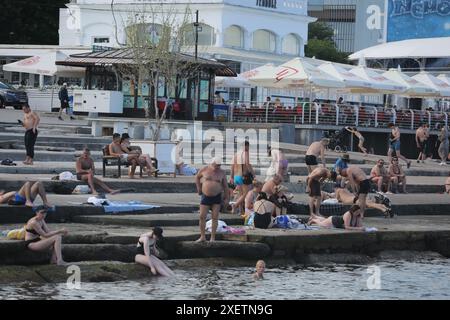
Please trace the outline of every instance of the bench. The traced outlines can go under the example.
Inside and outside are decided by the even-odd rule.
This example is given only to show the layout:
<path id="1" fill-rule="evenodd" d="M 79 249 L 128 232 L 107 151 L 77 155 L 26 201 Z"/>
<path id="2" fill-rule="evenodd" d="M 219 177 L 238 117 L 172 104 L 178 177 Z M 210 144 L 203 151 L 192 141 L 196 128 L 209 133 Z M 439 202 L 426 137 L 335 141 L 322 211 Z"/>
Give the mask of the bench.
<path id="1" fill-rule="evenodd" d="M 122 166 L 126 167 L 130 167 L 132 164 L 127 161 L 123 161 L 120 157 L 112 156 L 110 154 L 109 149 L 109 145 L 107 145 L 102 149 L 103 153 L 102 161 L 103 163 L 103 176 L 105 179 L 106 175 L 106 167 L 111 166 L 117 166 L 118 170 L 117 178 L 121 178 L 121 170 Z M 138 166 L 140 167 L 140 178 L 141 176 L 142 178 L 143 174 L 142 166 Z M 137 165 L 139 165 L 138 162 Z"/>

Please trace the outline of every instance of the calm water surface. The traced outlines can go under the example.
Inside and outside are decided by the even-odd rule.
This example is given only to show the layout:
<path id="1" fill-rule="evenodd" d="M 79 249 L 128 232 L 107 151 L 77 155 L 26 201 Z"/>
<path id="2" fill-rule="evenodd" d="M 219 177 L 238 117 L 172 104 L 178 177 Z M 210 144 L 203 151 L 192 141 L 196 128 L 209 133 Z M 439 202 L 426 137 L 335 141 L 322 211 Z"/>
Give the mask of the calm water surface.
<path id="1" fill-rule="evenodd" d="M 38 286 L 24 283 L 16 286 L 0 287 L 0 299 L 105 299 L 140 300 L 181 299 L 193 300 L 210 299 L 264 299 L 286 300 L 290 299 L 450 299 L 450 260 L 437 259 L 412 262 L 402 261 L 388 261 L 376 264 L 380 268 L 381 290 L 369 290 L 366 283 L 371 275 L 367 272 L 369 266 L 364 265 L 293 266 L 266 269 L 265 280 L 259 281 L 252 280 L 253 268 L 191 268 L 184 270 L 176 270 L 177 277 L 171 279 L 155 278 L 149 280 L 112 283 L 82 283 L 81 290 L 69 290 L 65 284 Z"/>

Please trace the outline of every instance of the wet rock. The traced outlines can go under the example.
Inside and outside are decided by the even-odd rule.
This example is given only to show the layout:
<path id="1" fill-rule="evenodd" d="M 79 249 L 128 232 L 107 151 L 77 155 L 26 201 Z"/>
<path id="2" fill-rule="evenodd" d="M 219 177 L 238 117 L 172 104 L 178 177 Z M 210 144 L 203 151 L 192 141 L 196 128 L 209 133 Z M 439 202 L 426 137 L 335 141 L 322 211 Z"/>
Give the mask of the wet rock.
<path id="1" fill-rule="evenodd" d="M 267 244 L 259 243 L 239 242 L 231 241 L 217 241 L 212 243 L 208 242 L 201 243 L 191 242 L 179 242 L 176 250 L 177 254 L 176 258 L 204 258 L 227 257 L 250 259 L 258 259 L 266 257 L 270 255 L 271 251 L 270 247 Z"/>
<path id="2" fill-rule="evenodd" d="M 321 264 L 367 264 L 372 262 L 373 260 L 372 258 L 366 255 L 360 254 L 339 253 L 335 254 L 300 254 L 296 256 L 296 262 L 303 264 L 314 264 L 312 265 Z"/>
<path id="3" fill-rule="evenodd" d="M 380 252 L 377 258 L 380 260 L 402 260 L 409 261 L 428 260 L 432 260 L 445 258 L 442 255 L 436 252 L 424 251 L 410 251 L 400 250 L 402 251 L 396 250 L 388 250 Z"/>

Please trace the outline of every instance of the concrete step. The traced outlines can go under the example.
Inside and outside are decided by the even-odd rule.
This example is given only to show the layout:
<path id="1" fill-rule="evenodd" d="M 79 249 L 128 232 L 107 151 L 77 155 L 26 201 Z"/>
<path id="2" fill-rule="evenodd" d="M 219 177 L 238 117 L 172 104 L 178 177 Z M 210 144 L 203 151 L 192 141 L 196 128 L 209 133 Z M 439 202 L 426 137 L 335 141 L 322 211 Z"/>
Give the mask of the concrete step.
<path id="1" fill-rule="evenodd" d="M 73 152 L 68 152 L 60 151 L 62 152 L 46 151 L 36 150 L 35 155 L 35 161 L 58 162 L 70 162 L 74 163 L 76 159 L 81 153 L 81 151 Z M 25 149 L 20 150 L 12 149 L 7 150 L 3 149 L 0 149 L 0 159 L 4 159 L 8 158 L 14 161 L 23 161 L 25 154 Z M 102 161 L 102 151 L 92 151 L 91 154 L 94 161 L 98 162 Z"/>
<path id="2" fill-rule="evenodd" d="M 140 227 L 157 227 L 155 226 L 164 227 L 197 226 L 199 222 L 199 217 L 198 213 L 180 213 L 178 214 L 157 214 L 133 216 L 76 216 L 73 218 L 75 223 L 84 223 L 110 225 L 131 226 Z M 224 221 L 229 225 L 243 225 L 243 219 L 237 215 L 225 214 L 220 214 L 220 220 Z"/>

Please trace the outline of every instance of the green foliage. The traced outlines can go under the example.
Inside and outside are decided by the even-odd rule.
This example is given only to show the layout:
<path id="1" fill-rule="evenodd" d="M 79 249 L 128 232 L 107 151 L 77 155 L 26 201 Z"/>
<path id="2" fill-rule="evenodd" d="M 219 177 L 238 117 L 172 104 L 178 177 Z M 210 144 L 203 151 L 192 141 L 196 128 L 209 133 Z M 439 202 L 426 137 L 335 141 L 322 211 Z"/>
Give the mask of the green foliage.
<path id="1" fill-rule="evenodd" d="M 309 25 L 309 29 L 308 36 L 309 38 L 307 46 L 305 48 L 305 55 L 308 57 L 315 57 L 318 59 L 341 63 L 348 63 L 347 54 L 338 51 L 333 40 L 333 29 L 326 24 L 322 22 L 314 22 Z"/>
<path id="2" fill-rule="evenodd" d="M 59 30 L 59 9 L 64 7 L 68 0 L 0 0 L 0 24 L 1 28 L 0 35 L 0 44 L 30 44 L 57 45 L 59 41 L 58 28 Z"/>

